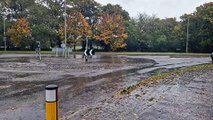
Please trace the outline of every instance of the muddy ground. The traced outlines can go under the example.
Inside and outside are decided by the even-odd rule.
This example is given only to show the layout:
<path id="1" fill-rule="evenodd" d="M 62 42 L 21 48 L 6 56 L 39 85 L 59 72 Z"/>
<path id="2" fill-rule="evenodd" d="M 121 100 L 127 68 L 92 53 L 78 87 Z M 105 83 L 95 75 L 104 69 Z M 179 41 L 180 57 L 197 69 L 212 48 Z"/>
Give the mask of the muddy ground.
<path id="1" fill-rule="evenodd" d="M 33 55 L 0 55 L 0 120 L 45 120 L 45 93 L 44 89 L 47 84 L 57 84 L 59 87 L 59 92 L 60 118 L 76 120 L 83 119 L 89 120 L 104 119 L 123 119 L 127 120 L 134 119 L 184 119 L 210 120 L 213 116 L 213 70 L 211 69 L 189 73 L 167 79 L 158 84 L 141 89 L 135 91 L 129 95 L 121 98 L 116 98 L 115 96 L 120 89 L 138 82 L 153 75 L 173 70 L 200 64 L 211 63 L 210 58 L 181 57 L 159 56 L 147 56 L 107 55 L 97 55 L 90 59 L 88 63 L 85 63 L 81 55 L 77 55 L 76 58 L 71 57 L 67 59 L 51 56 L 44 56 L 41 61 L 37 60 Z"/>
<path id="2" fill-rule="evenodd" d="M 171 77 L 163 80 L 159 83 L 141 88 L 128 95 L 120 97 L 110 98 L 93 106 L 89 108 L 85 109 L 78 113 L 71 113 L 63 119 L 71 119 L 100 120 L 212 120 L 213 116 L 213 67 L 212 69 L 187 73 L 176 76 Z"/>

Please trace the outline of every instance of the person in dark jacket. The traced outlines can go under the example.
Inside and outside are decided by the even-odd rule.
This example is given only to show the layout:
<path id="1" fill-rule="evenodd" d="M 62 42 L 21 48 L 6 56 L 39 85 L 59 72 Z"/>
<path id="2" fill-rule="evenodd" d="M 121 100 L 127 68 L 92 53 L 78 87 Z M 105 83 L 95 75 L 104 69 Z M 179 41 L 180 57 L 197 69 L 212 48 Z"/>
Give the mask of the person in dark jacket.
<path id="1" fill-rule="evenodd" d="M 41 48 L 40 41 L 36 41 L 35 48 L 36 57 L 40 59 L 41 61 L 41 52 L 40 54 Z"/>
<path id="2" fill-rule="evenodd" d="M 213 62 L 213 51 L 211 54 L 212 64 Z"/>

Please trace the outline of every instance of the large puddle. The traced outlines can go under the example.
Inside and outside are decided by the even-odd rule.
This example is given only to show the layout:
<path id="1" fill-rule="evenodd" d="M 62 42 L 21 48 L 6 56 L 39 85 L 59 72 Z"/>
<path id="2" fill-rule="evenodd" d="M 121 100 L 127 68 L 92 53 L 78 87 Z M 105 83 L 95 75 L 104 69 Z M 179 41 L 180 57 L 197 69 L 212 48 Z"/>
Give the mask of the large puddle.
<path id="1" fill-rule="evenodd" d="M 83 109 L 91 107 L 96 104 L 106 100 L 113 96 L 113 94 L 123 87 L 133 84 L 150 75 L 149 73 L 158 74 L 167 70 L 172 69 L 207 63 L 212 62 L 207 58 L 177 58 L 166 56 L 136 56 L 114 55 L 96 55 L 89 59 L 88 63 L 85 63 L 84 59 L 82 59 L 82 55 L 75 55 L 74 59 L 72 55 L 67 60 L 60 57 L 43 57 L 41 62 L 32 57 L 14 58 L 0 58 L 0 105 L 2 108 L 0 111 L 0 119 L 14 119 L 19 118 L 24 120 L 26 119 L 37 120 L 37 118 L 44 119 L 45 117 L 44 108 L 44 86 L 50 84 L 55 84 L 59 85 L 60 105 L 60 113 L 63 115 L 71 111 L 76 114 Z M 14 106 L 18 107 L 11 112 L 15 114 L 12 116 L 6 111 L 10 111 L 8 106 Z M 25 113 L 29 113 L 28 110 L 34 111 L 35 114 L 22 114 Z M 35 109 L 32 105 L 37 105 L 39 106 Z M 19 100 L 14 102 L 14 99 Z M 35 97 L 36 95 L 36 99 L 32 99 Z"/>

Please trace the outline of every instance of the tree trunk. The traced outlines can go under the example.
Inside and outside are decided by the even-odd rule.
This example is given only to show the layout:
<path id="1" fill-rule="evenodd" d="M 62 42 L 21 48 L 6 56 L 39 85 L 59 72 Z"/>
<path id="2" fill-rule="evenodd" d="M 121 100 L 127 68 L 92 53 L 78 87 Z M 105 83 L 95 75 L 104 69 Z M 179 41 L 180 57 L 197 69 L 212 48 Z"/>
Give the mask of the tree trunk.
<path id="1" fill-rule="evenodd" d="M 75 53 L 76 49 L 76 44 L 74 42 L 74 44 L 73 48 L 74 46 L 73 50 Z"/>
<path id="2" fill-rule="evenodd" d="M 82 50 L 84 51 L 86 47 L 86 41 L 82 41 Z"/>
<path id="3" fill-rule="evenodd" d="M 91 39 L 89 43 L 89 48 L 92 49 L 93 47 L 93 39 Z"/>
<path id="4" fill-rule="evenodd" d="M 110 44 L 108 44 L 104 46 L 104 51 L 110 51 Z"/>

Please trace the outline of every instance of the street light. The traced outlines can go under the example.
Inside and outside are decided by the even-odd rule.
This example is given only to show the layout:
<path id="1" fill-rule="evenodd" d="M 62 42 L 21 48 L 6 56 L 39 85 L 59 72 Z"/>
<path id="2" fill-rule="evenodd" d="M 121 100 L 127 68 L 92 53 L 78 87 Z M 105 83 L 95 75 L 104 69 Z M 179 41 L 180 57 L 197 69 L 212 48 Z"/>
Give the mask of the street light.
<path id="1" fill-rule="evenodd" d="M 88 46 L 89 42 L 88 40 L 88 36 L 86 36 L 86 50 L 88 50 Z M 89 21 L 89 19 L 90 21 L 89 17 L 85 17 L 85 19 Z M 89 23 L 90 23 L 91 22 L 89 22 Z"/>
<path id="2" fill-rule="evenodd" d="M 65 14 L 64 18 L 64 22 L 65 28 L 64 26 L 65 30 L 65 58 L 67 58 L 67 20 L 66 15 L 67 17 L 66 8 L 67 10 L 66 5 L 66 0 L 64 2 L 64 7 L 65 11 L 64 9 Z"/>
<path id="3" fill-rule="evenodd" d="M 189 32 L 189 18 L 188 16 L 187 29 L 187 34 L 186 47 L 186 53 L 188 53 L 188 44 L 189 34 L 188 36 Z"/>
<path id="4" fill-rule="evenodd" d="M 6 53 L 6 37 L 5 26 L 5 22 L 6 18 L 4 16 L 3 18 L 4 30 L 4 37 L 3 35 L 4 47 Z"/>

